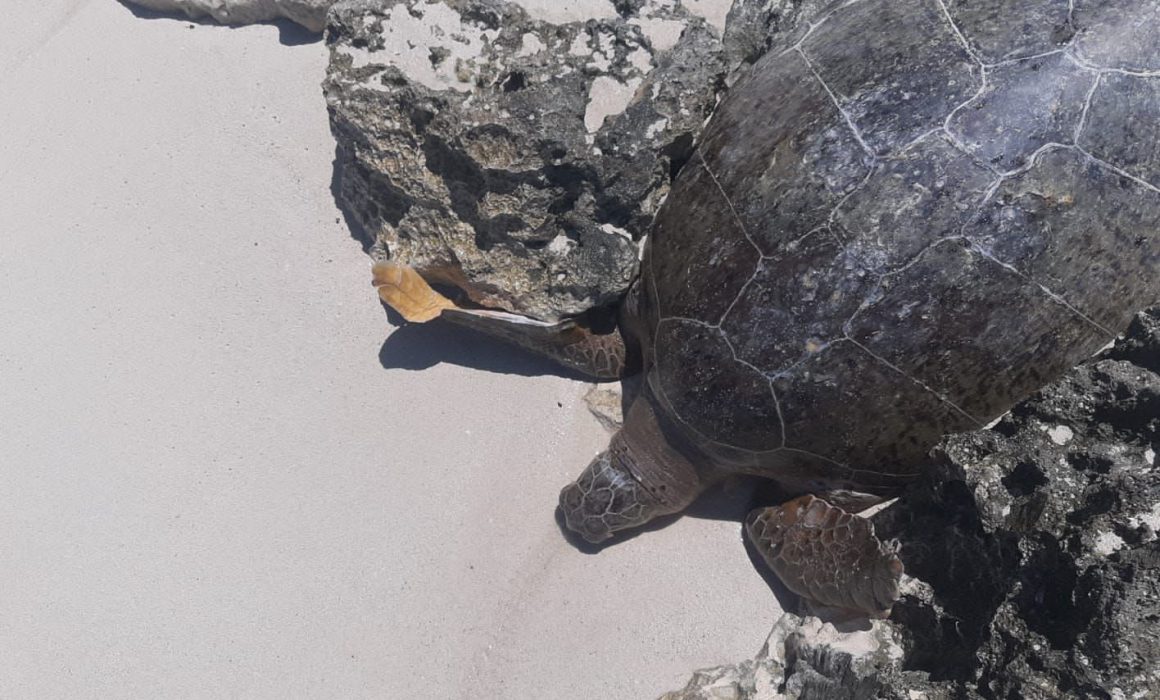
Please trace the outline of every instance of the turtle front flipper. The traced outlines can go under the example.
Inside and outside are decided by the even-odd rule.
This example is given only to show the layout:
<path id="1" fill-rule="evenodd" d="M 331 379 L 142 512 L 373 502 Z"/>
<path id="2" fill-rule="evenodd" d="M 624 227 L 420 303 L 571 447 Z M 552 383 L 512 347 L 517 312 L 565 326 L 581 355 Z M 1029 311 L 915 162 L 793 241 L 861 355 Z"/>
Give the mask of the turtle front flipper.
<path id="1" fill-rule="evenodd" d="M 822 605 L 856 611 L 878 619 L 887 617 L 900 594 L 899 587 L 903 566 L 894 546 L 881 542 L 876 536 L 871 522 L 811 495 L 806 495 L 779 506 L 758 509 L 750 513 L 746 521 L 746 532 L 764 560 L 791 591 Z"/>
<path id="2" fill-rule="evenodd" d="M 380 298 L 410 322 L 421 323 L 440 318 L 504 340 L 552 359 L 566 367 L 597 379 L 618 379 L 626 372 L 626 349 L 624 340 L 618 329 L 612 328 L 608 333 L 599 333 L 576 321 L 570 320 L 558 323 L 549 323 L 499 310 L 462 308 L 435 290 L 412 267 L 387 260 L 378 262 L 373 267 L 373 284 L 377 287 Z"/>

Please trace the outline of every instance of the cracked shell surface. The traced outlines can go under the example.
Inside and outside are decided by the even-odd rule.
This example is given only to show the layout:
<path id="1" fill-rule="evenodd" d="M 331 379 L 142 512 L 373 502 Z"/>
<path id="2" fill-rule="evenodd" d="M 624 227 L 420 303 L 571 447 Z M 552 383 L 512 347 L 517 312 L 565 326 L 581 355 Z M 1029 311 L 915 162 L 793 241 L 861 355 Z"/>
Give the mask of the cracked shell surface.
<path id="1" fill-rule="evenodd" d="M 889 493 L 921 471 L 927 454 L 943 435 L 979 428 L 1099 349 L 1127 326 L 1134 312 L 1160 300 L 1160 142 L 1155 136 L 1160 110 L 1160 43 L 1115 44 L 1116 31 L 1160 36 L 1160 5 L 1154 0 L 1061 3 L 1057 0 L 855 0 L 820 10 L 804 30 L 787 33 L 739 80 L 719 106 L 656 220 L 643 260 L 645 351 L 651 389 L 689 439 L 720 469 L 764 475 L 794 484 Z M 712 369 L 680 370 L 689 363 L 712 363 Z"/>

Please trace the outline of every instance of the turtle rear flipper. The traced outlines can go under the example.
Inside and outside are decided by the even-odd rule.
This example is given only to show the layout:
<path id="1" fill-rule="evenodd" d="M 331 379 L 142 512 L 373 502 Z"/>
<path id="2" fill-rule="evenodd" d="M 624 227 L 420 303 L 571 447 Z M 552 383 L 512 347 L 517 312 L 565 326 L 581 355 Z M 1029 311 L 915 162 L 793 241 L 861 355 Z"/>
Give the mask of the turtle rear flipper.
<path id="1" fill-rule="evenodd" d="M 412 267 L 389 261 L 380 261 L 372 267 L 373 280 L 372 284 L 377 288 L 381 300 L 395 310 L 409 322 L 424 323 L 440 316 L 444 310 L 457 308 L 452 301 L 436 291 Z"/>
<path id="2" fill-rule="evenodd" d="M 811 495 L 806 495 L 779 506 L 754 510 L 747 518 L 746 531 L 762 557 L 789 589 L 806 598 L 826 606 L 856 611 L 877 618 L 886 618 L 899 595 L 899 582 L 904 568 L 893 547 L 881 542 L 876 536 L 871 522 Z"/>
<path id="3" fill-rule="evenodd" d="M 421 323 L 439 318 L 483 332 L 550 358 L 568 368 L 598 379 L 618 379 L 624 374 L 626 353 L 624 339 L 617 328 L 607 333 L 599 333 L 573 320 L 556 323 L 548 323 L 517 314 L 497 310 L 462 308 L 435 290 L 412 267 L 391 261 L 380 261 L 373 266 L 373 284 L 377 287 L 380 298 L 410 322 Z"/>

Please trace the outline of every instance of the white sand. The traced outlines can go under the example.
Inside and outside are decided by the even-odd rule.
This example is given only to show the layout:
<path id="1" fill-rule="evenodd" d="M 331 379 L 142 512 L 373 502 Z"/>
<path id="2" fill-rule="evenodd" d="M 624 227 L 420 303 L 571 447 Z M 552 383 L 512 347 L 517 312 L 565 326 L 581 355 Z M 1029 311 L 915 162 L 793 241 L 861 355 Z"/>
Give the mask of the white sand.
<path id="1" fill-rule="evenodd" d="M 689 518 L 590 556 L 563 539 L 552 517 L 557 492 L 607 440 L 579 400 L 586 386 L 551 376 L 527 377 L 439 364 L 419 372 L 381 367 L 378 352 L 389 330 L 369 282 L 368 260 L 346 232 L 329 191 L 333 147 L 320 88 L 326 57 L 322 44 L 283 46 L 273 26 L 230 29 L 137 18 L 113 0 L 37 0 L 7 13 L 15 28 L 0 45 L 0 591 L 0 697 L 647 698 L 684 683 L 689 670 L 754 654 L 777 615 L 776 602 L 744 554 L 738 523 Z M 479 342 L 480 361 L 504 364 L 495 344 Z M 439 352 L 411 333 L 412 357 Z"/>

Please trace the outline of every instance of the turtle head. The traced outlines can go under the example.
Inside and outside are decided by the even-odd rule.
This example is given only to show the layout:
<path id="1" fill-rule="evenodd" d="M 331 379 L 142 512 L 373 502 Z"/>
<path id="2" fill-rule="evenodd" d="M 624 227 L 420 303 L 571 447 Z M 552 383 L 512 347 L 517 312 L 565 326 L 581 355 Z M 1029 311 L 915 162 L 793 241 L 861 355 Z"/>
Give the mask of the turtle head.
<path id="1" fill-rule="evenodd" d="M 605 541 L 618 531 L 642 525 L 660 516 L 680 512 L 702 491 L 701 481 L 691 462 L 670 446 L 657 426 L 655 417 L 647 399 L 637 399 L 630 410 L 624 427 L 613 436 L 609 448 L 594 458 L 577 480 L 562 490 L 559 503 L 567 527 L 590 543 Z"/>
<path id="2" fill-rule="evenodd" d="M 652 495 L 611 448 L 597 455 L 577 480 L 563 489 L 560 495 L 560 505 L 567 527 L 590 543 L 598 543 L 610 538 L 616 531 L 641 525 L 666 511 L 660 508 L 660 501 Z"/>

